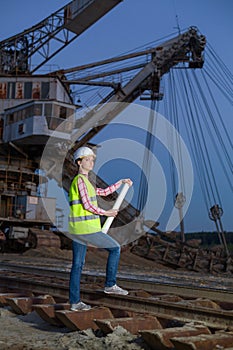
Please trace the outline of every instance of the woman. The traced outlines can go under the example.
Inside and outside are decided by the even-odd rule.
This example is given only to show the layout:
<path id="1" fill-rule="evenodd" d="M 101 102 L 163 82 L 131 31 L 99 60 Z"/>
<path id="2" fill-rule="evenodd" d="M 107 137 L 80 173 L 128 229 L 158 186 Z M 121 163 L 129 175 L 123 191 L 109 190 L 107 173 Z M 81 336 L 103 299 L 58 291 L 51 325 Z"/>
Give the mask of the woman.
<path id="1" fill-rule="evenodd" d="M 74 161 L 79 167 L 78 175 L 75 176 L 72 182 L 69 193 L 70 208 L 69 223 L 69 231 L 73 240 L 72 244 L 73 256 L 72 266 L 70 276 L 70 283 L 69 298 L 71 306 L 71 310 L 87 310 L 92 307 L 83 303 L 80 299 L 80 283 L 82 270 L 85 260 L 87 244 L 90 244 L 100 248 L 104 248 L 109 252 L 106 268 L 106 275 L 104 292 L 108 294 L 118 294 L 127 295 L 129 292 L 116 285 L 116 278 L 120 255 L 120 245 L 112 238 L 101 231 L 100 215 L 114 217 L 118 214 L 118 210 L 112 209 L 106 211 L 98 207 L 96 195 L 106 196 L 117 190 L 123 183 L 127 183 L 131 186 L 133 182 L 129 179 L 123 179 L 105 189 L 94 188 L 88 178 L 88 174 L 94 168 L 95 154 L 89 147 L 80 147 L 74 154 Z"/>

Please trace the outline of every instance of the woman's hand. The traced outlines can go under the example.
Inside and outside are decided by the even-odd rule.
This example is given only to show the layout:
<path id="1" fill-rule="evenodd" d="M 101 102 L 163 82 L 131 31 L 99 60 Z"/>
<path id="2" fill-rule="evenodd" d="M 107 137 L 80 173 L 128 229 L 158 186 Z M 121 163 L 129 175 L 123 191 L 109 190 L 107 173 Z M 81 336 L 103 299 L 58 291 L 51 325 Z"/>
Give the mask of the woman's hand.
<path id="1" fill-rule="evenodd" d="M 126 183 L 130 186 L 134 185 L 133 184 L 132 180 L 128 178 L 126 179 L 124 179 L 120 180 L 122 184 L 125 184 Z"/>
<path id="2" fill-rule="evenodd" d="M 112 209 L 105 211 L 105 214 L 103 215 L 110 217 L 116 217 L 118 213 L 118 210 L 116 209 Z"/>

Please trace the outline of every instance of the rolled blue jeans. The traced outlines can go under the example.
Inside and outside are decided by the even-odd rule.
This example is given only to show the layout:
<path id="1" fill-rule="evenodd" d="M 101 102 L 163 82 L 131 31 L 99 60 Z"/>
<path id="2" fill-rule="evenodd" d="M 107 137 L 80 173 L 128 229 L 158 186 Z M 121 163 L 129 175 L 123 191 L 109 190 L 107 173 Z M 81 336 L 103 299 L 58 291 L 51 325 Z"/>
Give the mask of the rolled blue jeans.
<path id="1" fill-rule="evenodd" d="M 98 232 L 93 234 L 79 235 L 74 235 L 78 238 L 73 240 L 72 244 L 73 256 L 72 265 L 70 275 L 69 294 L 69 298 L 70 304 L 74 304 L 80 302 L 80 286 L 82 270 L 85 262 L 86 253 L 87 249 L 87 244 L 101 248 L 106 247 L 105 250 L 109 252 L 106 267 L 106 271 L 105 286 L 110 287 L 116 284 L 116 277 L 119 263 L 120 255 L 120 246 L 117 241 L 116 241 L 108 235 L 102 232 Z"/>

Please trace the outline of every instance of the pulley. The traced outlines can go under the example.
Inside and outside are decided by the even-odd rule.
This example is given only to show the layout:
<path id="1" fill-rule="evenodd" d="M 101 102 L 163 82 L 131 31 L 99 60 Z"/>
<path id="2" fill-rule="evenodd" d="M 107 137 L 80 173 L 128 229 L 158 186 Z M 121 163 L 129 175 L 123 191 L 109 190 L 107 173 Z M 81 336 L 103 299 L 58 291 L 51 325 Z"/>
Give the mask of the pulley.
<path id="1" fill-rule="evenodd" d="M 217 204 L 216 204 L 210 208 L 209 214 L 209 218 L 214 221 L 219 220 L 223 214 L 223 209 Z"/>

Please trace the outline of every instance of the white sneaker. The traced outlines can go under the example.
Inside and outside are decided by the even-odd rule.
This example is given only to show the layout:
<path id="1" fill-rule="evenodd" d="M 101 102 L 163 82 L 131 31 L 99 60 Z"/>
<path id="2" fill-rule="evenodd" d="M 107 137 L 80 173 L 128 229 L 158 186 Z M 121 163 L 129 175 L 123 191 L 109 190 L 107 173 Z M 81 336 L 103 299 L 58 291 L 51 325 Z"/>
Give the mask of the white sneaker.
<path id="1" fill-rule="evenodd" d="M 105 287 L 104 289 L 104 293 L 111 294 L 127 295 L 128 293 L 128 291 L 121 288 L 115 284 L 116 285 L 114 285 L 111 287 Z"/>
<path id="2" fill-rule="evenodd" d="M 91 309 L 91 306 L 86 304 L 82 302 L 78 302 L 80 303 L 72 304 L 71 303 L 71 307 L 70 310 L 72 311 L 87 310 Z"/>

